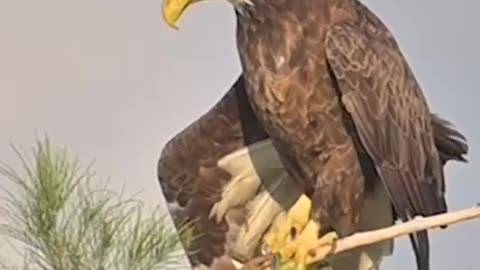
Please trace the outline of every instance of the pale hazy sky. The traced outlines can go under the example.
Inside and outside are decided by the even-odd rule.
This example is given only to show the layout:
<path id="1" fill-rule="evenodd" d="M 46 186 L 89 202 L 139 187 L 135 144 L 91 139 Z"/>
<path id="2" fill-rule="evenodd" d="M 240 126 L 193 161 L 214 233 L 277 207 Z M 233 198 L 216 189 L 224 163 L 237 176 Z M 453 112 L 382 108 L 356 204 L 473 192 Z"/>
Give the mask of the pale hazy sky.
<path id="1" fill-rule="evenodd" d="M 56 144 L 65 145 L 86 164 L 95 159 L 95 167 L 99 178 L 110 177 L 115 188 L 119 188 L 125 181 L 129 192 L 141 191 L 140 197 L 152 205 L 164 203 L 156 179 L 155 170 L 157 157 L 165 141 L 212 106 L 236 79 L 240 69 L 235 46 L 233 9 L 223 1 L 209 1 L 192 8 L 180 23 L 181 31 L 172 31 L 165 26 L 161 18 L 161 0 L 0 0 L 0 161 L 16 163 L 15 157 L 9 146 L 9 141 L 29 147 L 34 143 L 36 133 L 47 133 Z M 452 210 L 471 206 L 480 201 L 480 181 L 474 168 L 480 161 L 478 150 L 480 134 L 478 102 L 480 98 L 477 87 L 480 82 L 479 67 L 480 59 L 479 2 L 470 0 L 370 0 L 364 2 L 384 20 L 396 36 L 427 96 L 433 110 L 452 121 L 468 137 L 471 150 L 468 165 L 452 164 L 447 167 L 449 205 Z M 479 266 L 480 222 L 472 222 L 452 227 L 445 231 L 431 233 L 432 253 L 432 269 L 445 270 L 455 269 L 474 270 Z M 408 239 L 397 241 L 395 253 L 385 264 L 385 269 L 414 269 L 414 260 Z"/>

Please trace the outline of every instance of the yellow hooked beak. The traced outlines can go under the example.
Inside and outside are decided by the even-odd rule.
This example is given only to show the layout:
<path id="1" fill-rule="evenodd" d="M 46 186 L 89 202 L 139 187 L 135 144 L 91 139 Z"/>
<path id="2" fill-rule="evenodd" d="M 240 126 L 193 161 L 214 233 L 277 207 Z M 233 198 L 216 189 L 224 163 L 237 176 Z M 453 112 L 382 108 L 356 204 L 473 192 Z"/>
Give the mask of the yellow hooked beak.
<path id="1" fill-rule="evenodd" d="M 178 30 L 178 28 L 176 24 L 179 19 L 188 6 L 197 1 L 198 0 L 162 0 L 164 1 L 163 8 L 163 15 L 164 19 L 168 26 L 170 26 L 170 27 Z"/>

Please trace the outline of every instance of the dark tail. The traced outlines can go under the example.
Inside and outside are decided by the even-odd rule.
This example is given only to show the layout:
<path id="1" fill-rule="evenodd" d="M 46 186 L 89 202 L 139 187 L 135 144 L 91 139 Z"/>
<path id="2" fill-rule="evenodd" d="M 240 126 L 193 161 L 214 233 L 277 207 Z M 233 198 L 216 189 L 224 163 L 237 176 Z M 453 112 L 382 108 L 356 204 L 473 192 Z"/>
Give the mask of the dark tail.
<path id="1" fill-rule="evenodd" d="M 468 153 L 468 148 L 467 141 L 464 135 L 458 131 L 454 129 L 453 125 L 448 121 L 439 117 L 438 115 L 432 114 L 432 123 L 435 143 L 439 153 L 442 165 L 445 165 L 449 160 L 454 160 L 462 162 L 467 162 L 464 156 Z"/>
<path id="2" fill-rule="evenodd" d="M 467 141 L 464 135 L 457 131 L 450 122 L 432 113 L 432 122 L 435 144 L 438 150 L 442 167 L 449 161 L 454 160 L 462 162 L 468 162 L 464 156 L 468 153 L 468 148 Z M 429 260 L 430 256 L 428 233 L 427 231 L 420 231 L 410 235 L 410 240 L 414 250 L 418 270 L 429 270 L 430 268 Z"/>
<path id="3" fill-rule="evenodd" d="M 410 240 L 413 247 L 416 259 L 417 269 L 420 270 L 429 270 L 430 268 L 429 259 L 430 257 L 428 233 L 427 231 L 419 231 L 414 234 L 410 234 Z"/>

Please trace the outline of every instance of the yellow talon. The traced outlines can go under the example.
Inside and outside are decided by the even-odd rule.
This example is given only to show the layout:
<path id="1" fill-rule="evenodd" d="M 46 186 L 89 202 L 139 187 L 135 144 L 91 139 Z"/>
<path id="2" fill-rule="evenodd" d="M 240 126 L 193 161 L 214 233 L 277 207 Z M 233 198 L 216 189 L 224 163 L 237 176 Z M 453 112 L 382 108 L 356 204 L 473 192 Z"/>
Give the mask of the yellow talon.
<path id="1" fill-rule="evenodd" d="M 299 234 L 302 229 L 306 226 L 310 219 L 310 214 L 312 206 L 312 202 L 311 201 L 306 195 L 302 195 L 297 201 L 290 209 L 288 212 L 288 216 L 291 220 L 292 224 L 292 227 L 296 229 L 296 234 Z"/>
<path id="2" fill-rule="evenodd" d="M 280 251 L 281 247 L 288 241 L 287 237 L 289 234 L 291 223 L 286 213 L 282 212 L 276 217 L 269 230 L 266 234 L 264 238 L 266 244 L 268 248 L 269 252 L 276 253 Z"/>
<path id="3" fill-rule="evenodd" d="M 334 232 L 329 232 L 321 237 L 318 241 L 315 254 L 315 257 L 320 258 L 324 258 L 331 254 L 332 253 L 334 248 L 335 248 L 336 241 L 338 240 L 338 235 Z"/>
<path id="4" fill-rule="evenodd" d="M 302 195 L 290 209 L 287 213 L 283 212 L 276 217 L 269 230 L 266 234 L 264 238 L 269 250 L 274 253 L 278 252 L 290 241 L 292 229 L 298 234 L 302 231 L 308 222 L 310 217 L 311 205 L 311 201 L 306 195 Z"/>
<path id="5" fill-rule="evenodd" d="M 285 260 L 293 260 L 297 270 L 303 270 L 307 269 L 307 262 L 314 257 L 320 256 L 321 257 L 326 257 L 333 249 L 338 236 L 335 232 L 328 233 L 320 238 L 318 238 L 318 234 L 320 227 L 315 221 L 309 221 L 307 225 L 297 238 L 283 248 L 280 252 L 281 258 Z"/>
<path id="6" fill-rule="evenodd" d="M 310 199 L 306 196 L 302 195 L 288 212 L 282 212 L 276 217 L 269 230 L 264 237 L 265 242 L 270 253 L 279 253 L 281 261 L 288 263 L 288 269 L 306 270 L 308 261 L 315 257 L 326 257 L 333 249 L 337 238 L 337 234 L 333 232 L 326 234 L 320 238 L 317 237 L 320 230 L 320 225 L 314 221 L 310 220 L 310 216 L 312 204 Z M 295 236 L 292 240 L 291 233 L 293 228 L 295 231 Z"/>

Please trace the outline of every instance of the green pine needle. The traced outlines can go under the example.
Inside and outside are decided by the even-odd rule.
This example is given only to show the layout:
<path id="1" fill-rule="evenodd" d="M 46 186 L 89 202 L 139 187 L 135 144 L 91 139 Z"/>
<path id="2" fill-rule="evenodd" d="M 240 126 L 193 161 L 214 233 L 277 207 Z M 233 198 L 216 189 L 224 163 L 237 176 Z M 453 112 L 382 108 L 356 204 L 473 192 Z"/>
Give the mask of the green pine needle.
<path id="1" fill-rule="evenodd" d="M 105 188 L 96 189 L 92 188 L 94 180 L 89 167 L 82 169 L 76 159 L 70 159 L 65 149 L 59 149 L 51 145 L 47 138 L 43 141 L 38 141 L 30 157 L 20 148 L 12 146 L 22 164 L 22 170 L 18 171 L 6 164 L 0 164 L 0 183 L 4 183 L 8 180 L 17 190 L 12 190 L 2 186 L 7 195 L 0 204 L 0 214 L 4 223 L 0 225 L 0 233 L 27 246 L 25 254 L 29 258 L 29 262 L 16 269 L 74 270 L 104 270 L 108 269 L 123 270 L 142 270 L 159 269 L 178 260 L 180 255 L 174 255 L 181 250 L 180 240 L 187 244 L 191 236 L 188 228 L 179 230 L 180 234 L 168 223 L 165 215 L 161 215 L 157 209 L 146 214 L 140 201 L 126 199 Z"/>

